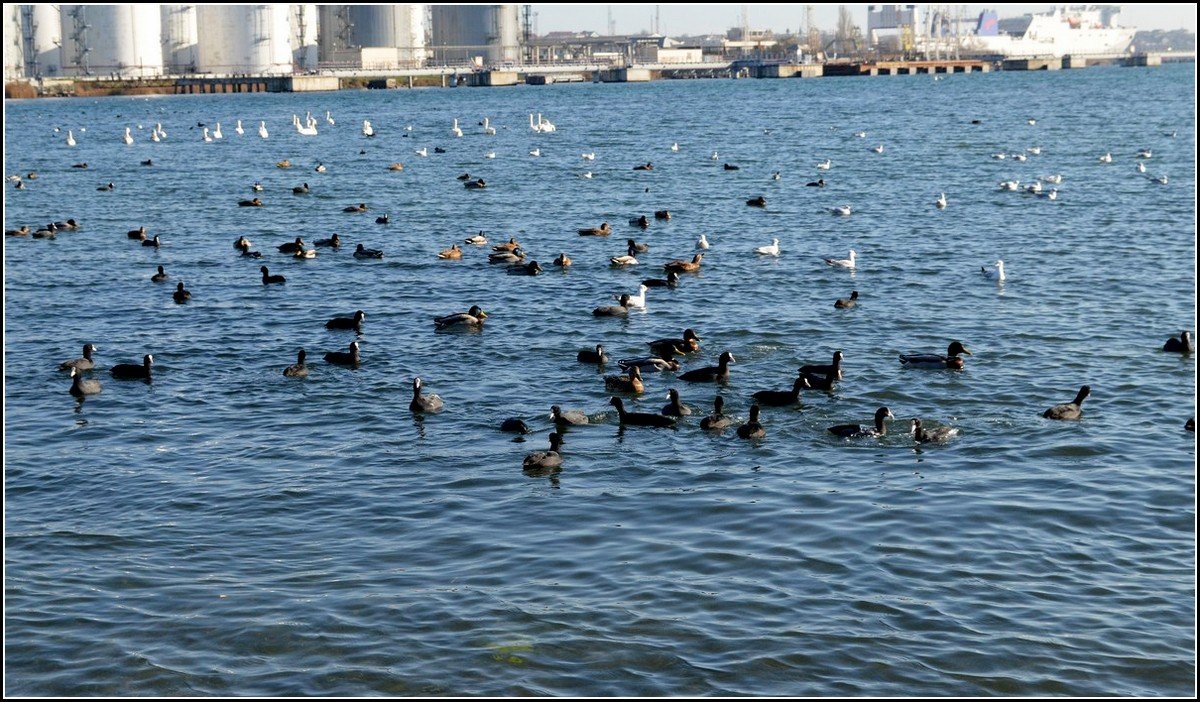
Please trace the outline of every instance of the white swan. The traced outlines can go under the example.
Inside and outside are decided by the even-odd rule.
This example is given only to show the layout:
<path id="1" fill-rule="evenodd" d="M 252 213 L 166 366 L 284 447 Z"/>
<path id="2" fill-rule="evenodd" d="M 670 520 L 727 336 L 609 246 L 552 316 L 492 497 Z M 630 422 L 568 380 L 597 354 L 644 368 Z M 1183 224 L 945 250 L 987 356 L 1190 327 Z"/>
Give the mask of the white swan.
<path id="1" fill-rule="evenodd" d="M 496 135 L 496 129 L 490 125 L 490 119 L 487 117 L 485 117 L 483 123 L 483 133 L 486 135 Z"/>
<path id="2" fill-rule="evenodd" d="M 1027 120 L 1027 124 L 1031 126 L 1036 125 L 1037 120 L 1032 118 L 1031 118 Z"/>
<path id="3" fill-rule="evenodd" d="M 679 147 L 677 143 L 673 143 L 671 146 L 671 151 L 673 152 L 677 152 L 679 151 Z"/>
<path id="4" fill-rule="evenodd" d="M 236 121 L 235 133 L 240 136 L 244 134 L 244 130 L 240 119 Z"/>
<path id="5" fill-rule="evenodd" d="M 325 119 L 328 125 L 333 126 L 335 125 L 335 122 L 331 115 L 330 111 L 327 111 Z"/>
<path id="6" fill-rule="evenodd" d="M 541 131 L 547 133 L 556 131 L 556 126 L 548 120 L 543 120 L 541 113 L 538 113 L 538 121 Z"/>
<path id="7" fill-rule="evenodd" d="M 427 147 L 422 147 L 421 149 L 415 150 L 416 154 L 423 157 L 428 157 Z"/>
<path id="8" fill-rule="evenodd" d="M 485 154 L 485 158 L 491 159 L 495 159 L 496 158 L 496 154 L 494 150 L 493 150 L 491 151 L 490 151 Z"/>
<path id="9" fill-rule="evenodd" d="M 710 248 L 710 244 L 706 238 L 705 234 L 701 234 L 696 244 L 696 249 L 707 250 Z"/>
<path id="10" fill-rule="evenodd" d="M 1145 173 L 1146 169 L 1144 163 L 1140 162 L 1136 162 L 1135 168 L 1138 173 Z"/>
<path id="11" fill-rule="evenodd" d="M 771 245 L 758 247 L 754 250 L 758 254 L 774 256 L 779 256 L 780 252 L 779 241 L 776 237 Z"/>
<path id="12" fill-rule="evenodd" d="M 884 151 L 884 146 L 881 144 L 871 149 L 876 153 L 882 154 Z"/>
<path id="13" fill-rule="evenodd" d="M 124 135 L 123 140 L 126 145 L 130 145 L 134 143 L 134 140 L 131 134 L 131 129 L 126 126 Z"/>
<path id="14" fill-rule="evenodd" d="M 306 136 L 313 136 L 317 135 L 317 129 L 315 124 L 309 123 L 303 126 L 298 116 L 294 115 L 293 120 L 297 133 Z"/>
<path id="15" fill-rule="evenodd" d="M 711 157 L 711 160 L 718 160 L 719 156 L 717 151 L 714 151 Z"/>
<path id="16" fill-rule="evenodd" d="M 203 141 L 207 143 L 211 143 L 214 141 L 209 132 L 208 128 L 204 126 L 203 131 Z"/>
<path id="17" fill-rule="evenodd" d="M 1002 190 L 1013 191 L 1017 190 L 1020 186 L 1020 182 L 1016 180 L 1009 181 L 1004 181 L 999 184 L 999 189 Z"/>
<path id="18" fill-rule="evenodd" d="M 981 273 L 989 279 L 999 282 L 1003 282 L 1006 278 L 1004 268 L 1004 262 L 1001 260 L 997 260 L 994 267 L 981 266 Z"/>
<path id="19" fill-rule="evenodd" d="M 214 139 L 222 139 L 223 135 L 221 131 L 220 123 L 218 121 L 212 134 Z"/>
<path id="20" fill-rule="evenodd" d="M 453 125 L 450 131 L 456 137 L 462 137 L 463 133 L 461 129 L 458 124 L 458 120 L 456 117 L 453 121 Z"/>
<path id="21" fill-rule="evenodd" d="M 586 160 L 593 161 L 595 160 L 595 155 L 594 151 L 589 153 L 581 153 L 581 157 Z"/>
<path id="22" fill-rule="evenodd" d="M 73 131 L 69 129 L 68 136 L 66 142 L 69 147 L 75 147 L 77 142 L 73 136 Z"/>
<path id="23" fill-rule="evenodd" d="M 528 152 L 530 156 L 536 157 L 540 157 L 540 148 L 536 148 Z"/>
<path id="24" fill-rule="evenodd" d="M 939 209 L 945 209 L 948 205 L 944 191 L 935 202 L 936 207 Z"/>
<path id="25" fill-rule="evenodd" d="M 367 137 L 371 137 L 374 135 L 374 131 L 369 121 L 364 120 L 362 126 L 362 132 L 363 136 Z"/>
<path id="26" fill-rule="evenodd" d="M 1032 155 L 1040 155 L 1042 151 L 1041 147 L 1034 146 L 1036 147 L 1030 147 L 1025 150 Z"/>
<path id="27" fill-rule="evenodd" d="M 156 143 L 160 142 L 159 132 L 153 128 L 151 131 L 151 141 Z"/>
<path id="28" fill-rule="evenodd" d="M 831 213 L 835 215 L 846 216 L 851 215 L 852 211 L 850 205 L 844 205 L 831 208 Z"/>
<path id="29" fill-rule="evenodd" d="M 831 167 L 831 161 L 828 157 L 825 161 L 817 164 L 816 168 L 820 170 L 829 170 Z"/>
<path id="30" fill-rule="evenodd" d="M 1112 161 L 1111 153 L 1107 153 L 1099 158 L 1098 161 L 1105 163 L 1111 163 Z"/>
<path id="31" fill-rule="evenodd" d="M 855 136 L 860 138 L 864 138 L 867 136 L 867 132 L 863 131 L 855 132 Z"/>
<path id="32" fill-rule="evenodd" d="M 849 252 L 849 259 L 839 259 L 825 258 L 824 260 L 828 265 L 848 268 L 852 269 L 856 267 L 856 253 L 852 248 Z"/>
<path id="33" fill-rule="evenodd" d="M 258 128 L 258 132 L 259 136 L 263 139 L 267 139 L 269 135 L 267 129 L 265 125 L 265 121 L 260 121 L 260 127 Z"/>
<path id="34" fill-rule="evenodd" d="M 156 129 L 159 134 L 160 138 L 165 139 L 167 138 L 167 134 L 160 123 L 156 123 Z"/>

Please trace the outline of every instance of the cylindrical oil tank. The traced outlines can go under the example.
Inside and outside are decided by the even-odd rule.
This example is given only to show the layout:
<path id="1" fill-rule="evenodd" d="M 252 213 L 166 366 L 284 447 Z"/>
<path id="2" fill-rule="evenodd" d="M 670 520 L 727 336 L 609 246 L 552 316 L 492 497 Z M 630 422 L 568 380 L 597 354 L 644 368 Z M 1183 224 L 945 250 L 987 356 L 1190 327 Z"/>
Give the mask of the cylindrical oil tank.
<path id="1" fill-rule="evenodd" d="M 432 50 L 435 60 L 454 63 L 469 59 L 475 56 L 482 56 L 488 63 L 517 62 L 520 56 L 519 29 L 519 14 L 517 5 L 432 5 Z"/>
<path id="2" fill-rule="evenodd" d="M 24 73 L 24 67 L 22 39 L 22 25 L 21 8 L 17 5 L 6 5 L 4 7 L 4 27 L 3 31 L 4 51 L 4 78 L 6 82 L 22 78 Z"/>
<path id="3" fill-rule="evenodd" d="M 27 10 L 23 18 L 27 31 L 31 38 L 28 55 L 26 57 L 26 69 L 31 77 L 60 76 L 62 67 L 60 6 L 47 4 L 26 5 Z"/>
<path id="4" fill-rule="evenodd" d="M 173 74 L 195 73 L 198 61 L 198 21 L 197 5 L 161 5 L 161 29 L 163 58 L 166 71 Z"/>
<path id="5" fill-rule="evenodd" d="M 201 5 L 198 9 L 198 61 L 197 72 L 217 74 L 290 74 L 292 70 L 292 53 L 289 21 L 290 7 L 286 5 Z"/>
<path id="6" fill-rule="evenodd" d="M 344 5 L 319 5 L 318 33 L 319 39 L 319 58 L 321 62 L 334 61 L 334 53 L 350 47 L 350 33 L 352 28 L 349 18 L 350 6 Z"/>
<path id="7" fill-rule="evenodd" d="M 158 76 L 164 72 L 161 41 L 161 13 L 159 5 L 60 5 L 63 49 L 62 53 L 63 73 L 70 75 L 116 76 L 125 78 Z"/>
<path id="8" fill-rule="evenodd" d="M 317 68 L 318 60 L 318 31 L 319 19 L 318 5 L 291 5 L 290 20 L 293 62 L 298 69 L 305 70 L 313 70 Z"/>
<path id="9" fill-rule="evenodd" d="M 403 62 L 421 61 L 424 57 L 425 39 L 425 5 L 359 5 L 349 6 L 349 18 L 352 29 L 350 34 L 352 45 L 360 47 L 387 47 L 400 49 L 398 59 Z"/>

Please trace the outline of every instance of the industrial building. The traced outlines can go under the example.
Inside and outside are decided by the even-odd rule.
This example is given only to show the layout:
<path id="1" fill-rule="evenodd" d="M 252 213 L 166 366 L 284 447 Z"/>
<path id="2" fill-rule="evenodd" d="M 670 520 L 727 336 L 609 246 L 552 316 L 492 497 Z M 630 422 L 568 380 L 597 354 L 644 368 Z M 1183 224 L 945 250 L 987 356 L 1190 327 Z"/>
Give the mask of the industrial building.
<path id="1" fill-rule="evenodd" d="M 66 77 L 137 78 L 190 75 L 278 75 L 313 72 L 320 69 L 371 70 L 418 68 L 430 65 L 514 64 L 521 61 L 523 38 L 517 5 L 134 5 L 5 5 L 5 79 Z"/>

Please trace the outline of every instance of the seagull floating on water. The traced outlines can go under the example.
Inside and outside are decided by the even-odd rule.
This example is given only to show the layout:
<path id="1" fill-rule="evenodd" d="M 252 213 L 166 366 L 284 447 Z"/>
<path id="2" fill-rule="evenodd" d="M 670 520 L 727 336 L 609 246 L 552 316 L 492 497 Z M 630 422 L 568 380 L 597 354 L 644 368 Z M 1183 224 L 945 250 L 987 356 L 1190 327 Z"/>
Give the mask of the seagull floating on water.
<path id="1" fill-rule="evenodd" d="M 1004 262 L 1001 260 L 997 260 L 995 266 L 981 266 L 981 273 L 990 280 L 994 280 L 998 282 L 1003 282 L 1006 278 L 1004 270 Z"/>
<path id="2" fill-rule="evenodd" d="M 780 252 L 779 241 L 776 237 L 771 245 L 759 247 L 755 249 L 755 252 L 762 255 L 779 256 Z"/>
<path id="3" fill-rule="evenodd" d="M 850 205 L 844 205 L 831 208 L 831 213 L 837 215 L 843 216 L 847 216 L 851 215 L 852 211 Z"/>

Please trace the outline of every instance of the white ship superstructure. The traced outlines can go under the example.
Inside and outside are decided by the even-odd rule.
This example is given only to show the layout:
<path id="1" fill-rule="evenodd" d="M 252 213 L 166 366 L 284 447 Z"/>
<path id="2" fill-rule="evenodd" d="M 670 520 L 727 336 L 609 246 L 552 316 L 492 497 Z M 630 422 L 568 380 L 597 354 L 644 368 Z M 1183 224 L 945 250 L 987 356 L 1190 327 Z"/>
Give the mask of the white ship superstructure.
<path id="1" fill-rule="evenodd" d="M 981 12 L 975 33 L 962 38 L 962 50 L 967 53 L 1011 58 L 1018 57 L 1051 57 L 1122 54 L 1127 50 L 1132 41 L 1135 29 L 1119 27 L 1120 5 L 1081 5 L 1077 6 L 1056 6 L 1052 11 L 999 20 L 995 11 Z"/>

